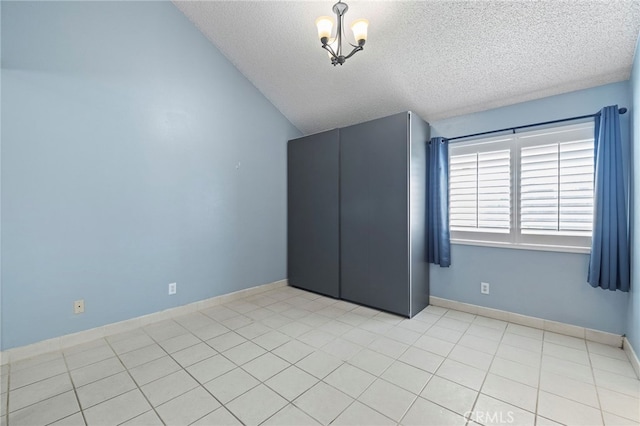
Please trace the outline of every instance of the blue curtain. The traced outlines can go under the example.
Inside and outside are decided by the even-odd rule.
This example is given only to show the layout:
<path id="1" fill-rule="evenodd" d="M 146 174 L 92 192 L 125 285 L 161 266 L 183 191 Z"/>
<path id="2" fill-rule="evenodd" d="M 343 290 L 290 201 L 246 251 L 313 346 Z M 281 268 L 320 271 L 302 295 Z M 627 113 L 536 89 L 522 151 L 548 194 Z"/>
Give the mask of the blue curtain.
<path id="1" fill-rule="evenodd" d="M 449 215 L 449 201 L 448 197 L 449 183 L 448 143 L 446 139 L 439 137 L 427 142 L 427 170 L 426 235 L 426 246 L 427 262 L 437 264 L 444 268 L 451 265 L 450 246 Z"/>
<path id="2" fill-rule="evenodd" d="M 630 268 L 628 226 L 625 188 L 626 184 L 623 172 L 623 151 L 621 138 L 618 105 L 605 107 L 601 110 L 600 115 L 595 117 L 595 165 L 594 188 L 594 215 L 592 245 L 589 267 L 588 281 L 591 286 L 612 290 L 629 291 L 630 283 Z"/>

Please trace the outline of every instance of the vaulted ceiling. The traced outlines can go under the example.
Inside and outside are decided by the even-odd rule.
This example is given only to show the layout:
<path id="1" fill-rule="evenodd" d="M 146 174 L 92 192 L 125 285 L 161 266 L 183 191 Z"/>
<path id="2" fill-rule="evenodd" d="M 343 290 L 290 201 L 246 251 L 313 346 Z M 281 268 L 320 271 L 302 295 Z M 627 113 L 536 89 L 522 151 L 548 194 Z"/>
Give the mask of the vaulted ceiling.
<path id="1" fill-rule="evenodd" d="M 608 1 L 583 0 L 519 1 L 346 1 L 350 7 L 345 17 L 349 41 L 352 37 L 348 28 L 351 21 L 363 17 L 370 21 L 369 36 L 363 52 L 358 53 L 341 66 L 332 66 L 326 52 L 321 49 L 314 22 L 321 15 L 333 16 L 331 9 L 334 1 L 191 1 L 174 3 L 207 37 L 287 118 L 305 134 L 356 123 L 410 109 L 431 121 L 628 79 L 640 27 L 640 0 Z"/>

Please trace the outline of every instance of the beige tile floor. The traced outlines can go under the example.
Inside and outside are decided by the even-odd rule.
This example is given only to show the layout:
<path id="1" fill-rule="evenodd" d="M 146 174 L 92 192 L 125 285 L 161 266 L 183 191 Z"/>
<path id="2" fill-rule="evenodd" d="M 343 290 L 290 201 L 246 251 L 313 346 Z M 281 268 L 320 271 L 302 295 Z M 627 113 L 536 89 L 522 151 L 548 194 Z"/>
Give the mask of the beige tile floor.
<path id="1" fill-rule="evenodd" d="M 285 287 L 54 353 L 4 366 L 1 371 L 1 425 L 162 425 L 319 425 L 462 425 L 469 424 L 554 425 L 636 425 L 640 423 L 640 384 L 623 350 L 595 343 L 461 312 L 431 306 L 411 320 L 295 289 Z"/>

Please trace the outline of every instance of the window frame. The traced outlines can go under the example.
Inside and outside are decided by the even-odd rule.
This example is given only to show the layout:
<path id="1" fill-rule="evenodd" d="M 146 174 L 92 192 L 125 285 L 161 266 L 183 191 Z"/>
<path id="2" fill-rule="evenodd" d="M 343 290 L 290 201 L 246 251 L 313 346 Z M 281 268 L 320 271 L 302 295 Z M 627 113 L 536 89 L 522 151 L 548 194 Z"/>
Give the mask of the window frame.
<path id="1" fill-rule="evenodd" d="M 542 135 L 553 133 L 588 130 L 593 140 L 594 120 L 570 124 L 555 125 L 537 129 L 497 136 L 478 138 L 451 143 L 449 147 L 449 161 L 453 155 L 461 155 L 478 152 L 477 147 L 492 145 L 499 151 L 505 143 L 509 147 L 511 154 L 510 204 L 511 208 L 509 233 L 497 233 L 468 230 L 464 231 L 454 229 L 449 225 L 451 244 L 457 244 L 535 250 L 581 253 L 590 253 L 592 236 L 587 236 L 523 234 L 520 221 L 521 195 L 520 181 L 521 177 L 521 149 L 525 146 L 543 145 L 549 142 L 542 142 L 534 143 L 528 142 Z"/>

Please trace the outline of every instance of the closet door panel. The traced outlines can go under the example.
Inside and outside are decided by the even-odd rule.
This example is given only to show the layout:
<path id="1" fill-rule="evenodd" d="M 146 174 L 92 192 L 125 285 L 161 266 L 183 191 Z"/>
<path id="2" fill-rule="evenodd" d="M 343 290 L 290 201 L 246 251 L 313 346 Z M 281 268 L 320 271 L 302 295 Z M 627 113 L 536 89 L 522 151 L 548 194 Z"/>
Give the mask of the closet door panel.
<path id="1" fill-rule="evenodd" d="M 339 132 L 338 129 L 292 140 L 288 144 L 288 279 L 290 285 L 334 297 L 339 297 Z"/>
<path id="2" fill-rule="evenodd" d="M 408 206 L 408 119 L 407 112 L 392 116 L 340 129 L 340 202 L 341 298 L 402 315 L 409 315 Z"/>

